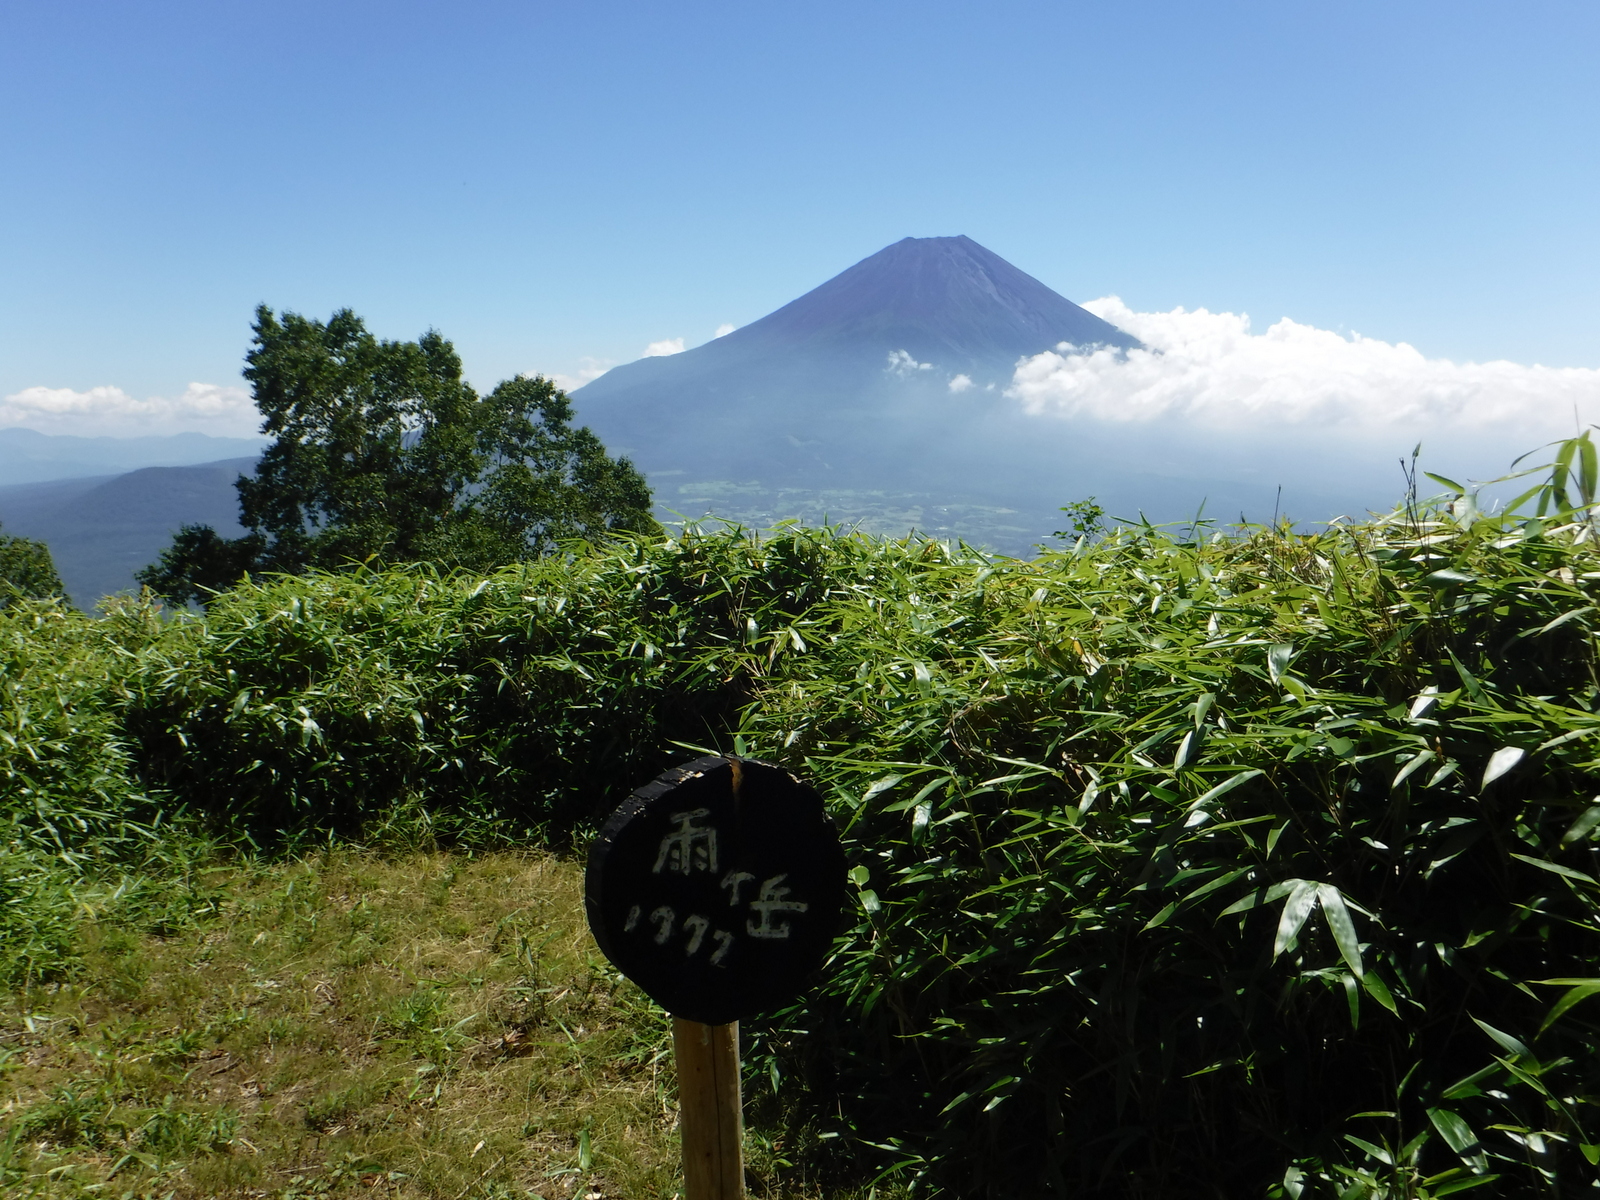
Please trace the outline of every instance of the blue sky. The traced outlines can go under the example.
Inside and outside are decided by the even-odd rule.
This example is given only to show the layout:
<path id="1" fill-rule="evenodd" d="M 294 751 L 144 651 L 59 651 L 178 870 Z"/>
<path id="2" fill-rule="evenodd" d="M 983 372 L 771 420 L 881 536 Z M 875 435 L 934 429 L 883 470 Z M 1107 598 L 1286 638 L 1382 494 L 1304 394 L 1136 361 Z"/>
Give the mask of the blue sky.
<path id="1" fill-rule="evenodd" d="M 626 362 L 660 339 L 706 340 L 721 323 L 745 324 L 899 237 L 966 233 L 1074 300 L 1114 295 L 1140 313 L 1199 307 L 1250 315 L 1258 332 L 1282 316 L 1322 329 L 1414 344 L 1427 357 L 1600 368 L 1600 7 L 1592 3 L 1052 3 L 562 4 L 479 2 L 0 2 L 0 398 L 32 387 L 176 397 L 192 383 L 235 387 L 255 303 L 321 315 L 348 304 L 384 336 L 411 337 L 432 325 L 454 340 L 479 385 L 526 370 L 575 376 L 585 361 Z"/>

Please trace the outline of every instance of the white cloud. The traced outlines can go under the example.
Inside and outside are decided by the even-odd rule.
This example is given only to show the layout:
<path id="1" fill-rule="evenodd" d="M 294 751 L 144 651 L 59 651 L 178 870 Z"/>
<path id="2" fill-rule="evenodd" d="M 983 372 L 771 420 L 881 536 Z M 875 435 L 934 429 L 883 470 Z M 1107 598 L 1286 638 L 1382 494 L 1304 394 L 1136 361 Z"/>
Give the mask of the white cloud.
<path id="1" fill-rule="evenodd" d="M 716 330 L 714 336 L 716 338 L 721 338 L 735 331 L 737 327 L 734 324 L 725 322 L 719 325 Z"/>
<path id="2" fill-rule="evenodd" d="M 648 344 L 644 352 L 644 357 L 667 356 L 684 352 L 685 348 L 685 338 L 680 337 L 660 340 Z"/>
<path id="3" fill-rule="evenodd" d="M 888 356 L 888 371 L 901 376 L 906 376 L 915 371 L 924 371 L 933 369 L 933 364 L 919 362 L 908 352 L 902 349 L 890 352 Z"/>
<path id="4" fill-rule="evenodd" d="M 553 373 L 548 376 L 558 387 L 565 391 L 571 392 L 606 373 L 610 368 L 611 363 L 592 357 L 586 356 L 581 358 L 578 370 L 573 374 Z"/>
<path id="5" fill-rule="evenodd" d="M 974 383 L 970 376 L 963 374 L 958 374 L 950 380 L 948 385 L 949 389 L 952 393 L 961 393 L 973 387 Z"/>
<path id="6" fill-rule="evenodd" d="M 1009 391 L 1030 413 L 1097 418 L 1110 423 L 1179 423 L 1219 430 L 1333 432 L 1357 438 L 1415 432 L 1481 438 L 1497 432 L 1515 436 L 1518 451 L 1572 432 L 1574 408 L 1586 419 L 1600 418 L 1600 369 L 1525 366 L 1506 361 L 1476 363 L 1427 358 L 1411 345 L 1328 331 L 1282 318 L 1261 334 L 1252 334 L 1248 315 L 1178 308 L 1166 313 L 1135 313 L 1114 296 L 1089 302 L 1084 307 L 1141 339 L 1149 349 L 1120 352 L 1101 348 L 1081 353 L 1067 345 L 1019 362 Z"/>
<path id="7" fill-rule="evenodd" d="M 193 382 L 176 398 L 154 396 L 140 400 L 116 386 L 100 386 L 81 391 L 68 388 L 29 387 L 0 399 L 0 427 L 24 426 L 45 433 L 90 436 L 132 436 L 197 431 L 218 435 L 247 436 L 259 433 L 260 419 L 247 390 L 235 387 Z"/>

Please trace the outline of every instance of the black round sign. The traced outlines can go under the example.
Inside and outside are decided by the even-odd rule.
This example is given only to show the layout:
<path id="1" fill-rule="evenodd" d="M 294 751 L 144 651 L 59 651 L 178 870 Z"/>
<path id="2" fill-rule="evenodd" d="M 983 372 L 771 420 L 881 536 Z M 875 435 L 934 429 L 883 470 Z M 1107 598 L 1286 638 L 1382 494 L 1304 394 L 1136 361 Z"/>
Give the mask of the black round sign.
<path id="1" fill-rule="evenodd" d="M 586 880 L 586 909 L 595 939 L 613 964 L 674 1016 L 718 1026 L 782 1004 L 797 994 L 822 961 L 836 931 L 845 896 L 845 862 L 839 839 L 819 795 L 778 766 L 750 759 L 707 757 L 668 771 L 630 796 L 605 823 L 590 853 Z"/>

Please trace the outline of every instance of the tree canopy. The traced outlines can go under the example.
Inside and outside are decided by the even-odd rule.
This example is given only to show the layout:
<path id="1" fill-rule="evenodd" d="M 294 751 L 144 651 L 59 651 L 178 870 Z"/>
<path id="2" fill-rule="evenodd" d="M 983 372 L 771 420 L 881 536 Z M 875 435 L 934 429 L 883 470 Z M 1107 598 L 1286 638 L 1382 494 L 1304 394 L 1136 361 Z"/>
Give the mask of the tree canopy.
<path id="1" fill-rule="evenodd" d="M 561 540 L 655 528 L 648 484 L 627 459 L 612 457 L 590 429 L 572 426 L 573 408 L 566 393 L 545 377 L 506 379 L 482 397 L 462 377 L 462 363 L 450 342 L 432 330 L 413 342 L 380 340 L 347 308 L 324 322 L 259 306 L 245 372 L 266 433 L 275 437 L 251 475 L 237 480 L 244 537 L 226 539 L 209 526 L 184 526 L 158 561 L 137 574 L 140 582 L 177 604 L 200 600 L 250 574 L 339 568 L 353 563 L 437 562 L 443 566 L 482 570 L 545 554 Z"/>
<path id="2" fill-rule="evenodd" d="M 0 531 L 0 608 L 4 608 L 17 597 L 40 599 L 66 595 L 46 543 L 31 539 L 7 535 Z"/>

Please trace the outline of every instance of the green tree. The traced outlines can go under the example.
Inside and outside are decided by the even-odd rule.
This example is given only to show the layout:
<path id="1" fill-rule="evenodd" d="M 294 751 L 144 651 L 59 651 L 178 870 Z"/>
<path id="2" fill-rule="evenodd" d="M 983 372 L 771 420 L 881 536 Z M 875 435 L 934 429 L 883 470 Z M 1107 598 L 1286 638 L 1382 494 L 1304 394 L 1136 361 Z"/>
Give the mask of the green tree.
<path id="1" fill-rule="evenodd" d="M 349 310 L 338 310 L 326 323 L 260 306 L 245 370 L 266 434 L 275 437 L 250 476 L 238 480 L 243 538 L 225 539 L 208 526 L 184 526 L 158 561 L 137 574 L 140 581 L 176 604 L 198 601 L 252 573 L 331 569 L 357 562 L 433 561 L 449 567 L 483 570 L 546 553 L 561 539 L 655 529 L 648 484 L 627 459 L 610 457 L 592 431 L 572 425 L 573 409 L 565 393 L 544 377 L 506 380 L 483 398 L 462 378 L 461 362 L 450 342 L 432 330 L 414 342 L 381 341 Z"/>
<path id="2" fill-rule="evenodd" d="M 67 598 L 46 543 L 0 533 L 0 609 L 19 597 L 42 599 L 52 597 Z"/>

